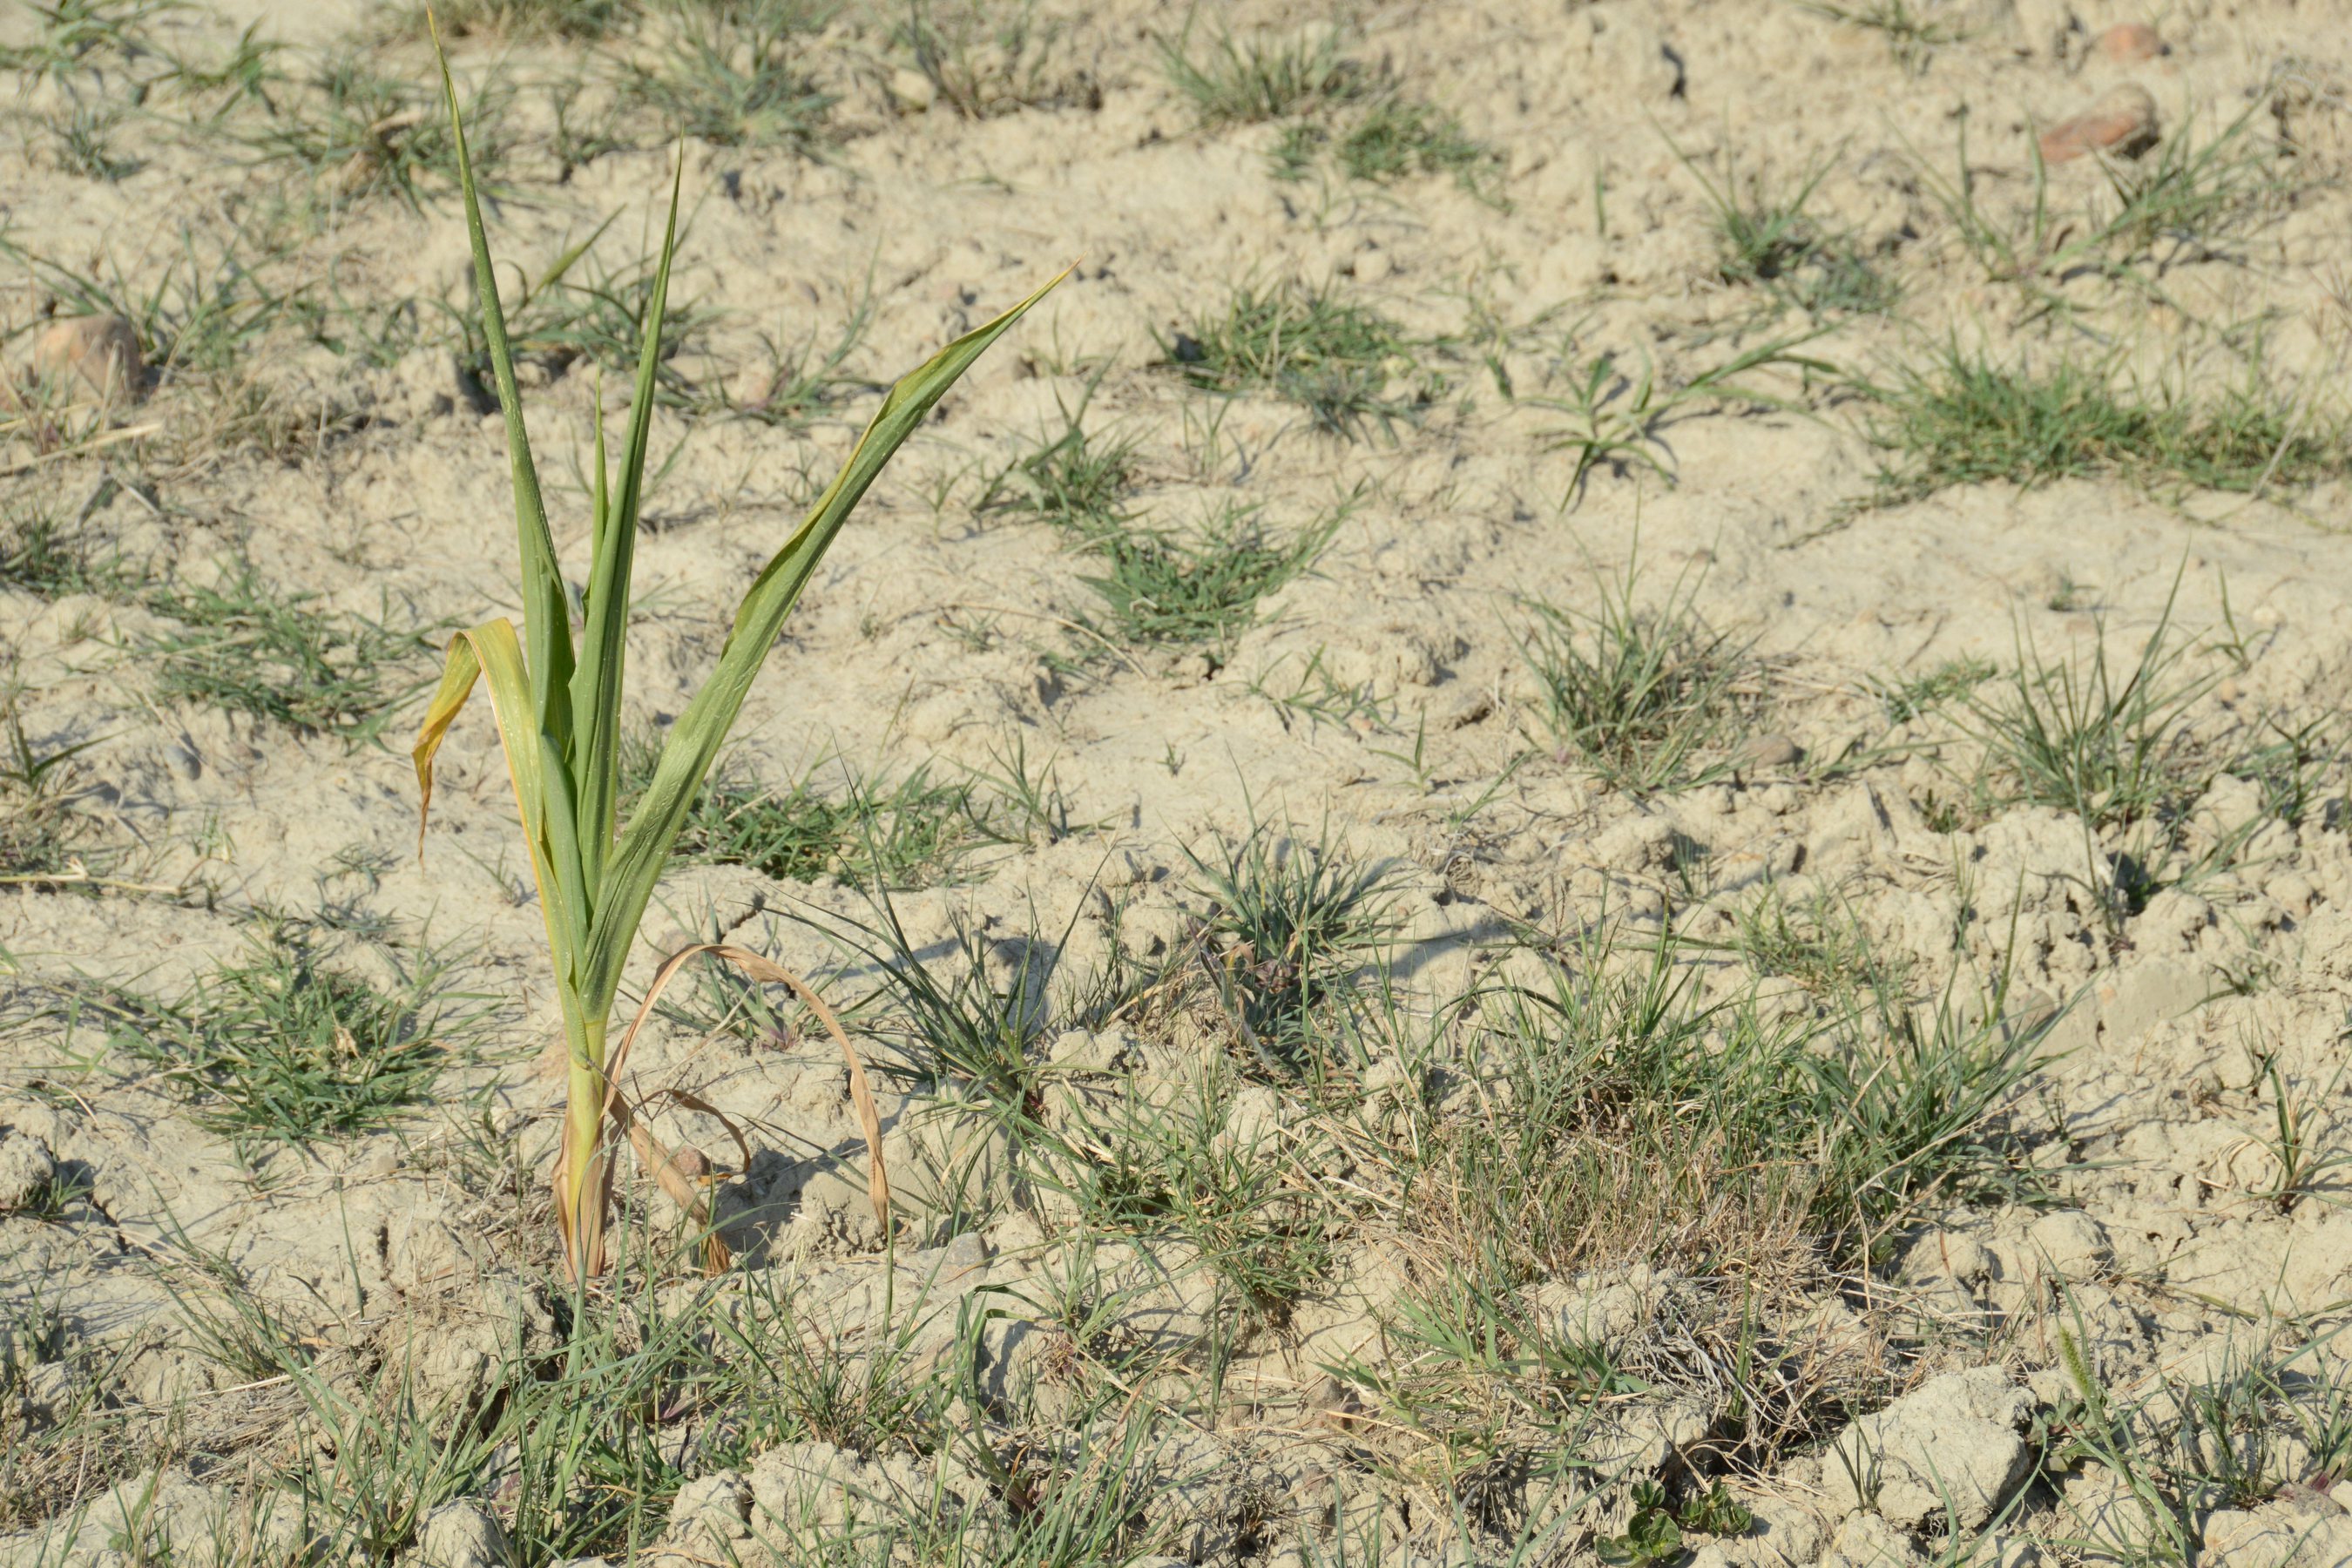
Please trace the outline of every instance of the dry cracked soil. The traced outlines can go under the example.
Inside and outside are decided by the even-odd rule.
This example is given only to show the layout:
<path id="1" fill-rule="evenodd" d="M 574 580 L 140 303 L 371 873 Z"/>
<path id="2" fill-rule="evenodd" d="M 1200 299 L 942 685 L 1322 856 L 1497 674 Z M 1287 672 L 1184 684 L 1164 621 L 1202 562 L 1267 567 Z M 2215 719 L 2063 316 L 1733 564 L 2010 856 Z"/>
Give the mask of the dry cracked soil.
<path id="1" fill-rule="evenodd" d="M 585 581 L 594 425 L 625 418 L 672 170 L 683 198 L 631 613 L 628 790 L 714 660 L 743 587 L 829 479 L 893 377 L 1066 267 L 1067 279 L 943 401 L 860 507 L 788 624 L 656 894 L 623 988 L 632 1006 L 664 953 L 721 936 L 806 975 L 844 1016 L 877 1084 L 896 1206 L 877 1215 L 841 1055 L 792 994 L 694 969 L 660 998 L 627 1072 L 647 1129 L 701 1159 L 684 1210 L 632 1159 L 618 1178 L 615 1266 L 584 1290 L 563 1280 L 547 1184 L 564 1077 L 541 916 L 488 715 L 453 731 L 421 856 L 409 746 L 449 632 L 518 609 L 508 464 L 425 13 L 353 1 L 14 0 L 0 23 L 0 1563 L 1333 1564 L 2352 1563 L 2352 805 L 2347 796 L 2352 439 L 2352 10 L 2338 0 L 456 0 L 440 10 L 563 571 Z"/>

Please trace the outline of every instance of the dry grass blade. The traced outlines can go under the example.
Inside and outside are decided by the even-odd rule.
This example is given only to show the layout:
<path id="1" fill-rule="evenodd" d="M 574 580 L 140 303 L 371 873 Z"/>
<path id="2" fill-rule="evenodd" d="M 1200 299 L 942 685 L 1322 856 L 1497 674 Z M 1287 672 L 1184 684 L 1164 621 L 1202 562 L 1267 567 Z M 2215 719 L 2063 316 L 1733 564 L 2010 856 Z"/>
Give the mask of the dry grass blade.
<path id="1" fill-rule="evenodd" d="M 878 1115 L 862 1062 L 834 1010 L 805 980 L 755 952 L 730 943 L 700 943 L 680 950 L 665 960 L 646 992 L 637 1011 L 616 1045 L 607 1073 L 607 1114 L 630 1119 L 619 1089 L 621 1074 L 635 1038 L 664 992 L 690 961 L 706 954 L 726 961 L 760 984 L 783 984 L 806 1005 L 841 1048 L 849 1074 L 853 1103 L 867 1144 L 869 1160 L 869 1196 L 878 1221 L 888 1228 L 890 1193 L 883 1152 Z M 719 1113 L 672 1089 L 668 1093 L 711 1115 Z"/>

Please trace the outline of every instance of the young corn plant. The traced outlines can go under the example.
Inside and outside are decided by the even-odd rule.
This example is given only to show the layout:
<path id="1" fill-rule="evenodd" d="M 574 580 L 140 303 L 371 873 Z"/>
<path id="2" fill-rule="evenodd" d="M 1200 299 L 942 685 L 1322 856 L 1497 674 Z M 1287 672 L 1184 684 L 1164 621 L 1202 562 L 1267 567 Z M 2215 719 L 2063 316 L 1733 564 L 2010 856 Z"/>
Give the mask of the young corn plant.
<path id="1" fill-rule="evenodd" d="M 522 416 L 511 352 L 454 87 L 444 60 L 442 74 L 478 284 L 481 334 L 504 415 L 519 538 L 523 629 L 499 616 L 456 635 L 414 753 L 423 812 L 429 811 L 434 756 L 478 679 L 488 686 L 546 924 L 569 1058 L 566 1112 L 553 1176 L 556 1217 L 569 1268 L 579 1280 L 601 1271 L 613 1171 L 611 1131 L 624 1132 L 646 1157 L 648 1139 L 617 1090 L 618 1059 L 607 1063 L 607 1028 L 624 965 L 651 894 L 733 721 L 788 613 L 860 498 L 942 395 L 1048 288 L 953 342 L 893 386 L 835 479 L 751 584 L 711 674 L 676 722 L 627 823 L 618 817 L 626 625 L 651 416 L 656 400 L 663 314 L 676 237 L 677 182 L 645 322 L 629 423 L 614 483 L 599 417 L 592 512 L 592 560 L 577 639 Z M 781 978 L 746 952 L 718 952 L 763 982 Z M 677 1171 L 663 1154 L 646 1161 L 668 1186 Z M 887 1203 L 877 1152 L 872 1186 L 878 1209 Z M 665 963 L 661 984 L 697 950 Z M 864 1074 L 835 1028 L 861 1091 Z M 864 1103 L 870 1146 L 876 1128 Z"/>

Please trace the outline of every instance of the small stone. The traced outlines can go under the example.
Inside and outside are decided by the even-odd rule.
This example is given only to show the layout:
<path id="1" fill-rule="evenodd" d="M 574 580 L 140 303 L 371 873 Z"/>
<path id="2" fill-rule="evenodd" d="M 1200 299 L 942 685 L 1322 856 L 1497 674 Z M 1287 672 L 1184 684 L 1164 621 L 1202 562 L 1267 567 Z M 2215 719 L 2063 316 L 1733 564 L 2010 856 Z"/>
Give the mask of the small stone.
<path id="1" fill-rule="evenodd" d="M 462 1500 L 442 1505 L 427 1516 L 421 1531 L 418 1556 L 422 1568 L 503 1568 L 512 1560 L 504 1529 L 497 1518 L 478 1502 Z"/>
<path id="2" fill-rule="evenodd" d="M 2098 35 L 2092 47 L 2092 52 L 2099 58 L 2114 63 L 2137 63 L 2153 59 L 2168 53 L 2168 48 L 2154 27 L 2146 23 L 2120 23 L 2110 26 Z"/>
<path id="3" fill-rule="evenodd" d="M 887 82 L 887 90 L 894 106 L 903 114 L 928 112 L 936 100 L 936 86 L 924 72 L 910 67 L 902 67 L 894 70 Z"/>
<path id="4" fill-rule="evenodd" d="M 54 1158 L 46 1142 L 30 1133 L 13 1130 L 0 1134 L 0 1214 L 34 1208 L 46 1203 L 57 1174 Z"/>
<path id="5" fill-rule="evenodd" d="M 1760 769 L 1783 768 L 1792 766 L 1801 762 L 1804 754 L 1803 749 L 1790 736 L 1775 732 L 1754 737 L 1743 747 L 1743 758 L 1749 766 Z"/>
<path id="6" fill-rule="evenodd" d="M 2046 164 L 2060 164 L 2098 151 L 2127 158 L 2136 157 L 2155 144 L 2159 133 L 2157 105 L 2146 89 L 2127 84 L 2112 89 L 2088 111 L 2049 127 L 2040 137 L 2041 156 Z"/>
<path id="7" fill-rule="evenodd" d="M 2113 1249 L 2101 1225 L 2082 1211 L 2068 1210 L 2046 1215 L 2029 1227 L 2024 1240 L 2031 1253 L 2059 1275 L 2074 1279 L 2095 1278 L 2105 1271 L 2113 1259 Z"/>
<path id="8" fill-rule="evenodd" d="M 108 402 L 133 402 L 144 393 L 146 368 L 135 330 L 128 320 L 117 314 L 68 318 L 54 322 L 41 332 L 32 350 L 31 362 L 37 372 L 56 381 L 77 377 L 87 391 Z"/>
<path id="9" fill-rule="evenodd" d="M 1373 284 L 1384 281 L 1392 275 L 1394 268 L 1392 260 L 1387 252 L 1376 249 L 1363 253 L 1356 258 L 1353 266 L 1355 278 L 1360 283 Z"/>

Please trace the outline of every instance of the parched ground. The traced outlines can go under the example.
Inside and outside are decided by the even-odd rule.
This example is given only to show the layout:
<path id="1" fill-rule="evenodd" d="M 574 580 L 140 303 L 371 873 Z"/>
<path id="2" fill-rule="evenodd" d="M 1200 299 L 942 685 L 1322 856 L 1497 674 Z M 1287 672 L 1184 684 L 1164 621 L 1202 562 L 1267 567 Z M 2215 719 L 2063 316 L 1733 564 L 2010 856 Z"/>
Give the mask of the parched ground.
<path id="1" fill-rule="evenodd" d="M 594 419 L 623 428 L 672 170 L 682 163 L 679 239 L 633 594 L 629 787 L 713 661 L 743 588 L 827 482 L 891 379 L 1058 273 L 1069 275 L 944 401 L 866 500 L 791 618 L 644 925 L 623 1001 L 678 946 L 723 935 L 811 977 L 845 1016 L 878 1089 L 896 1209 L 877 1218 L 840 1053 L 788 994 L 694 970 L 661 998 L 628 1073 L 650 1130 L 704 1156 L 698 1215 L 628 1165 L 613 1273 L 583 1293 L 562 1282 L 545 1181 L 563 1089 L 542 926 L 488 715 L 452 732 L 420 858 L 409 744 L 448 633 L 518 608 L 507 458 L 425 17 L 404 8 L 58 0 L 0 17 L 0 1561 L 1069 1564 L 2352 1563 L 2347 1082 L 2352 994 L 2352 547 L 2349 10 L 2268 0 L 1683 0 L 1342 5 L 700 0 L 457 0 L 442 13 L 561 558 L 584 580 Z"/>

